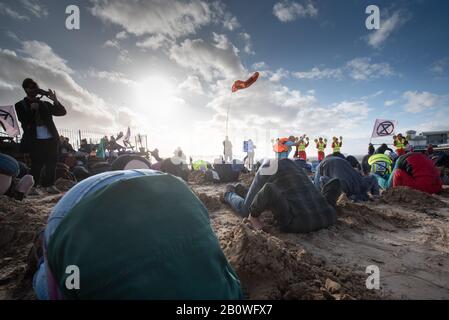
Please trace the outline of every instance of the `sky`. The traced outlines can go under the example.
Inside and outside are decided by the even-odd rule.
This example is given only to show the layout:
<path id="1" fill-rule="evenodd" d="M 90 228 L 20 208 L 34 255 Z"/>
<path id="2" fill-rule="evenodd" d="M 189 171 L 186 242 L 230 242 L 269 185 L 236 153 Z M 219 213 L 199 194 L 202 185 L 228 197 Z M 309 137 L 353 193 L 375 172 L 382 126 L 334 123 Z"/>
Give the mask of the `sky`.
<path id="1" fill-rule="evenodd" d="M 96 0 L 76 1 L 80 11 L 80 30 L 67 30 L 66 25 L 66 8 L 73 2 L 62 0 L 0 0 L 0 105 L 11 105 L 23 98 L 22 79 L 32 77 L 44 88 L 54 89 L 68 110 L 67 116 L 55 120 L 59 128 L 92 130 L 101 133 L 116 133 L 130 127 L 133 134 L 148 134 L 149 149 L 158 147 L 162 155 L 170 155 L 178 145 L 190 156 L 217 156 L 222 153 L 226 116 L 229 107 L 229 136 L 234 146 L 234 154 L 240 158 L 244 140 L 251 138 L 257 146 L 256 157 L 271 156 L 271 138 L 307 134 L 310 138 L 344 136 L 342 153 L 362 155 L 367 149 L 375 119 L 398 120 L 397 132 L 449 129 L 449 2 L 441 0 L 377 1 L 349 0 L 342 1 L 320 0 L 271 1 L 139 0 Z M 365 23 L 367 6 L 375 4 L 380 8 L 380 30 L 367 30 Z M 245 80 L 256 70 L 262 75 L 252 87 L 231 94 L 232 82 L 238 79 Z M 306 151 L 312 156 L 317 152 L 311 145 Z"/>

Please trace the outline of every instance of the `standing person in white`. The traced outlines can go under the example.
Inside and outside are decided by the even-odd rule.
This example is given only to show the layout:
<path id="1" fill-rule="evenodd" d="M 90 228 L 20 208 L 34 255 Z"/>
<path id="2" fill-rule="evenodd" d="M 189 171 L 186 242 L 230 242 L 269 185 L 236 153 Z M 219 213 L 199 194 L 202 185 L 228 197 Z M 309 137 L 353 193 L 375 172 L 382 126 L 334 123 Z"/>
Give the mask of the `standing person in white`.
<path id="1" fill-rule="evenodd" d="M 248 167 L 250 170 L 253 166 L 254 162 L 255 151 L 254 150 L 256 147 L 251 139 L 248 140 L 247 149 L 247 153 Z"/>
<path id="2" fill-rule="evenodd" d="M 232 161 L 233 156 L 232 151 L 232 144 L 228 137 L 229 136 L 226 136 L 224 142 L 223 140 L 224 152 L 224 159 L 227 163 L 228 160 L 229 162 Z"/>

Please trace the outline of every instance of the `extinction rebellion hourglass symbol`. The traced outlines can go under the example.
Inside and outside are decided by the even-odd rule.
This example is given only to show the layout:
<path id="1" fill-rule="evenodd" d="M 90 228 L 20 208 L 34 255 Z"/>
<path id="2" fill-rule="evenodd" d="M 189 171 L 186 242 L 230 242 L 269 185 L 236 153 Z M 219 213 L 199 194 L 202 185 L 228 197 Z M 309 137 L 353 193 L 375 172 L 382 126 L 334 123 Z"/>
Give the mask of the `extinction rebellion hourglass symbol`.
<path id="1" fill-rule="evenodd" d="M 8 123 L 8 119 L 10 120 L 9 123 L 11 123 L 13 128 L 16 126 L 14 125 L 16 125 L 13 117 L 12 114 L 4 110 L 0 110 L 0 126 L 4 129 L 2 130 L 6 131 L 6 127 L 5 126 L 1 120 L 3 119 L 6 123 Z"/>
<path id="2" fill-rule="evenodd" d="M 384 121 L 379 124 L 376 130 L 378 136 L 387 136 L 391 135 L 394 131 L 395 128 L 393 123 L 390 121 Z"/>

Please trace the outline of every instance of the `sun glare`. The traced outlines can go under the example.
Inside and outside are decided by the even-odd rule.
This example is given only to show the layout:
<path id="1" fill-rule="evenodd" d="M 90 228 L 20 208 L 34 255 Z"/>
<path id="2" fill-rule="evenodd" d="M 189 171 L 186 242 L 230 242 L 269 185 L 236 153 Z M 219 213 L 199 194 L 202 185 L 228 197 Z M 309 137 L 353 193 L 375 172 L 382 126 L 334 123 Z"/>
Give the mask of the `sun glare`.
<path id="1" fill-rule="evenodd" d="M 162 77 L 151 77 L 145 79 L 136 86 L 136 90 L 135 97 L 137 105 L 141 108 L 150 111 L 155 114 L 159 114 L 162 115 L 167 114 L 171 111 L 174 106 L 174 103 L 176 99 L 174 86 L 166 79 Z"/>

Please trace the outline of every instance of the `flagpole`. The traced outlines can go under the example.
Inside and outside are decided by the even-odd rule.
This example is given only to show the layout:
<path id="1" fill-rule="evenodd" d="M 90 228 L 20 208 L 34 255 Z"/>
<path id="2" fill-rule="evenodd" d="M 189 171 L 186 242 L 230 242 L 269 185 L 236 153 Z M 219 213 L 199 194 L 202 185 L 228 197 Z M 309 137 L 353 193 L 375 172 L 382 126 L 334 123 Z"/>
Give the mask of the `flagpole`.
<path id="1" fill-rule="evenodd" d="M 230 94 L 229 101 L 227 109 L 226 122 L 226 132 L 225 136 L 228 136 L 228 127 L 229 113 L 231 105 L 232 97 L 232 91 Z"/>

